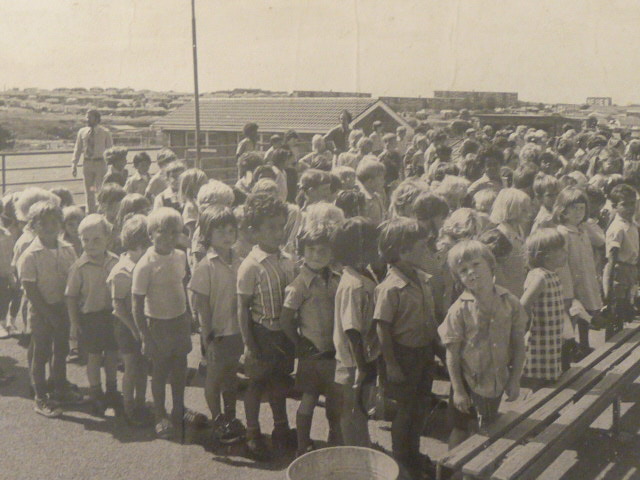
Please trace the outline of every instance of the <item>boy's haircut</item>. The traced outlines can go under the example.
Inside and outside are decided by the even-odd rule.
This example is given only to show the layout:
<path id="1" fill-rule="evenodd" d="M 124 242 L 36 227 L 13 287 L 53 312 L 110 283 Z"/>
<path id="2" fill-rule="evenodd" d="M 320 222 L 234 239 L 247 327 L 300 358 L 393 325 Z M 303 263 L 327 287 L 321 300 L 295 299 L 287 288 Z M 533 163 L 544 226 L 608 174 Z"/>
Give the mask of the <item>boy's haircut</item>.
<path id="1" fill-rule="evenodd" d="M 435 150 L 436 155 L 439 160 L 443 162 L 449 162 L 451 158 L 452 152 L 452 148 L 447 145 L 438 145 Z"/>
<path id="2" fill-rule="evenodd" d="M 78 233 L 81 234 L 85 230 L 96 226 L 100 226 L 104 233 L 105 237 L 107 237 L 111 234 L 112 228 L 111 223 L 107 220 L 105 216 L 100 214 L 94 213 L 86 216 L 80 223 L 78 227 Z"/>
<path id="3" fill-rule="evenodd" d="M 360 153 L 364 155 L 371 153 L 373 148 L 373 141 L 367 137 L 363 137 L 359 139 L 357 144 L 357 148 Z"/>
<path id="4" fill-rule="evenodd" d="M 586 220 L 589 216 L 589 202 L 587 197 L 583 190 L 575 187 L 565 187 L 559 194 L 553 208 L 553 222 L 557 224 L 563 224 L 566 211 L 570 206 L 577 204 L 584 203 L 586 208 L 585 216 L 583 220 Z"/>
<path id="5" fill-rule="evenodd" d="M 246 138 L 247 137 L 254 135 L 258 130 L 258 124 L 253 122 L 249 122 L 244 125 L 243 130 L 243 134 Z"/>
<path id="6" fill-rule="evenodd" d="M 556 149 L 558 153 L 561 155 L 565 156 L 570 154 L 574 147 L 574 144 L 572 140 L 566 138 L 562 138 L 558 141 Z"/>
<path id="7" fill-rule="evenodd" d="M 278 188 L 276 182 L 271 178 L 261 178 L 254 184 L 252 188 L 251 193 L 264 193 L 273 195 L 278 193 Z"/>
<path id="8" fill-rule="evenodd" d="M 56 187 L 49 190 L 60 199 L 60 207 L 63 208 L 74 204 L 73 195 L 69 189 L 62 187 Z"/>
<path id="9" fill-rule="evenodd" d="M 482 166 L 485 169 L 488 162 L 492 160 L 496 162 L 501 166 L 504 162 L 504 156 L 503 152 L 496 147 L 491 145 L 485 146 L 479 149 L 476 156 L 477 160 Z"/>
<path id="10" fill-rule="evenodd" d="M 491 210 L 490 219 L 492 223 L 497 224 L 516 221 L 521 222 L 529 217 L 531 210 L 531 198 L 524 192 L 516 188 L 506 188 L 499 192 Z"/>
<path id="11" fill-rule="evenodd" d="M 464 139 L 460 152 L 460 156 L 464 158 L 468 154 L 473 153 L 473 154 L 477 153 L 480 147 L 480 146 L 477 142 L 470 139 L 466 139 L 465 141 Z"/>
<path id="12" fill-rule="evenodd" d="M 180 171 L 181 173 L 186 170 L 187 167 L 185 163 L 180 160 L 175 160 L 173 161 L 167 165 L 165 170 L 167 175 Z"/>
<path id="13" fill-rule="evenodd" d="M 73 219 L 80 220 L 80 221 L 85 217 L 85 213 L 80 207 L 73 205 L 67 206 L 62 209 L 63 217 L 63 221 L 66 222 Z"/>
<path id="14" fill-rule="evenodd" d="M 355 147 L 356 147 L 360 139 L 364 136 L 364 132 L 360 129 L 353 129 L 349 134 L 348 141 L 350 146 Z"/>
<path id="15" fill-rule="evenodd" d="M 279 168 L 282 168 L 288 159 L 292 156 L 292 152 L 290 150 L 283 148 L 276 148 L 271 156 L 271 160 L 274 165 Z"/>
<path id="16" fill-rule="evenodd" d="M 390 202 L 390 211 L 395 215 L 411 216 L 413 213 L 413 205 L 418 196 L 422 193 L 426 191 L 426 186 L 423 182 L 410 178 L 399 184 L 396 189 L 392 192 Z"/>
<path id="17" fill-rule="evenodd" d="M 17 220 L 25 222 L 29 220 L 29 215 L 30 209 L 36 202 L 47 201 L 52 202 L 56 205 L 60 206 L 60 198 L 53 193 L 38 187 L 29 187 L 19 193 L 17 198 L 14 202 L 16 216 Z"/>
<path id="18" fill-rule="evenodd" d="M 383 261 L 390 264 L 400 261 L 400 254 L 409 250 L 420 240 L 428 238 L 429 234 L 427 230 L 420 226 L 417 220 L 404 217 L 398 217 L 386 221 L 379 227 L 380 231 L 378 239 L 378 249 Z"/>
<path id="19" fill-rule="evenodd" d="M 494 202 L 497 197 L 497 193 L 494 189 L 486 188 L 475 193 L 473 197 L 473 204 L 475 209 L 480 212 L 486 213 L 490 212 Z"/>
<path id="20" fill-rule="evenodd" d="M 541 151 L 540 147 L 533 143 L 526 143 L 522 148 L 519 154 L 519 160 L 521 164 L 532 163 L 538 165 L 539 163 L 539 158 Z"/>
<path id="21" fill-rule="evenodd" d="M 556 228 L 541 228 L 532 233 L 527 239 L 525 244 L 527 251 L 529 268 L 537 268 L 543 266 L 544 257 L 549 253 L 554 250 L 565 247 L 565 240 L 561 233 Z"/>
<path id="22" fill-rule="evenodd" d="M 251 152 L 246 152 L 241 155 L 238 160 L 238 168 L 239 174 L 242 178 L 247 172 L 254 172 L 256 168 L 264 164 L 262 156 L 258 152 L 253 151 Z"/>
<path id="23" fill-rule="evenodd" d="M 612 174 L 604 178 L 602 184 L 599 185 L 593 184 L 600 187 L 607 198 L 613 189 L 618 185 L 625 183 L 621 174 Z M 593 182 L 593 178 L 599 178 L 594 176 L 592 179 Z"/>
<path id="24" fill-rule="evenodd" d="M 134 155 L 133 160 L 133 164 L 134 168 L 138 168 L 139 165 L 146 162 L 146 163 L 151 164 L 151 159 L 148 153 L 143 151 L 144 152 L 139 152 Z"/>
<path id="25" fill-rule="evenodd" d="M 422 191 L 413 202 L 413 211 L 416 218 L 421 221 L 428 221 L 436 217 L 446 217 L 449 213 L 449 207 L 445 199 L 433 193 L 426 191 Z"/>
<path id="26" fill-rule="evenodd" d="M 542 169 L 547 168 L 552 168 L 552 170 L 556 172 L 560 170 L 563 165 L 558 156 L 554 153 L 550 151 L 545 151 L 539 156 L 540 166 Z"/>
<path id="27" fill-rule="evenodd" d="M 467 191 L 470 184 L 468 180 L 462 177 L 447 175 L 443 180 L 439 186 L 433 192 L 443 197 L 451 210 L 456 209 L 467 195 Z"/>
<path id="28" fill-rule="evenodd" d="M 332 169 L 331 173 L 337 175 L 343 184 L 345 183 L 351 178 L 355 181 L 356 175 L 355 171 L 352 167 L 346 166 L 339 166 Z"/>
<path id="29" fill-rule="evenodd" d="M 320 152 L 326 149 L 326 143 L 323 135 L 317 134 L 315 134 L 312 138 L 311 144 L 312 150 L 312 151 L 316 152 Z"/>
<path id="30" fill-rule="evenodd" d="M 532 162 L 523 163 L 516 168 L 513 174 L 513 187 L 519 189 L 527 189 L 532 188 L 535 178 L 539 171 L 538 165 Z"/>
<path id="31" fill-rule="evenodd" d="M 496 228 L 487 231 L 481 234 L 478 239 L 479 241 L 488 246 L 495 258 L 503 258 L 507 256 L 511 253 L 513 247 L 510 241 L 501 231 Z"/>
<path id="32" fill-rule="evenodd" d="M 157 157 L 157 163 L 161 168 L 170 163 L 177 160 L 176 154 L 171 150 L 167 148 L 163 148 L 158 152 Z"/>
<path id="33" fill-rule="evenodd" d="M 551 192 L 558 193 L 560 189 L 560 183 L 556 177 L 543 173 L 539 173 L 534 180 L 533 187 L 533 191 L 536 198 L 542 198 L 546 193 Z"/>
<path id="34" fill-rule="evenodd" d="M 316 225 L 324 225 L 329 228 L 334 229 L 341 225 L 345 220 L 345 214 L 340 208 L 330 203 L 323 201 L 311 205 L 307 208 L 304 220 L 305 224 L 305 228 L 312 228 Z"/>
<path id="35" fill-rule="evenodd" d="M 494 256 L 488 246 L 477 240 L 464 240 L 452 247 L 447 256 L 447 262 L 450 270 L 456 279 L 459 279 L 457 268 L 462 262 L 471 261 L 479 257 L 483 258 L 488 264 L 492 272 L 495 271 L 496 261 Z"/>
<path id="36" fill-rule="evenodd" d="M 179 183 L 178 196 L 182 202 L 189 200 L 195 202 L 200 189 L 204 185 L 208 182 L 208 178 L 206 174 L 203 170 L 196 168 L 190 168 L 181 173 L 179 179 Z"/>
<path id="37" fill-rule="evenodd" d="M 58 220 L 61 226 L 64 220 L 63 217 L 62 210 L 55 201 L 47 200 L 41 200 L 32 204 L 28 212 L 28 226 L 33 229 L 35 226 L 45 218 L 50 216 Z"/>
<path id="38" fill-rule="evenodd" d="M 330 192 L 333 194 L 343 189 L 343 183 L 341 179 L 336 175 L 330 172 L 329 173 L 330 181 L 329 186 L 330 184 Z"/>
<path id="39" fill-rule="evenodd" d="M 345 266 L 355 267 L 367 263 L 370 252 L 375 252 L 377 245 L 378 230 L 372 222 L 361 216 L 357 216 L 346 220 L 334 233 L 332 240 L 332 248 L 334 257 L 336 261 Z"/>
<path id="40" fill-rule="evenodd" d="M 125 147 L 117 146 L 113 146 L 115 147 L 111 147 L 104 151 L 103 155 L 104 159 L 108 165 L 112 165 L 115 161 L 119 160 L 123 160 L 126 162 L 128 151 Z"/>
<path id="41" fill-rule="evenodd" d="M 346 218 L 361 216 L 364 211 L 366 204 L 366 199 L 364 195 L 361 191 L 353 189 L 345 190 L 339 192 L 335 200 L 335 205 L 343 211 Z"/>
<path id="42" fill-rule="evenodd" d="M 387 145 L 393 142 L 394 141 L 396 141 L 396 135 L 392 133 L 387 133 L 383 135 L 382 140 L 385 145 Z"/>
<path id="43" fill-rule="evenodd" d="M 281 216 L 287 217 L 288 211 L 286 204 L 281 201 L 270 194 L 264 193 L 252 193 L 247 198 L 245 205 L 245 214 L 247 225 L 252 228 L 257 229 L 266 221 Z"/>
<path id="44" fill-rule="evenodd" d="M 283 138 L 282 136 L 278 134 L 275 134 L 270 137 L 270 145 L 272 145 L 272 146 L 283 142 Z"/>
<path id="45" fill-rule="evenodd" d="M 147 223 L 148 234 L 151 235 L 157 231 L 165 231 L 169 229 L 176 231 L 182 231 L 183 225 L 182 217 L 178 211 L 170 207 L 162 207 L 155 210 L 148 216 Z"/>
<path id="46" fill-rule="evenodd" d="M 130 251 L 149 247 L 151 244 L 147 229 L 147 219 L 144 215 L 136 214 L 127 219 L 123 224 L 120 236 L 122 247 L 126 250 Z"/>
<path id="47" fill-rule="evenodd" d="M 306 225 L 297 237 L 297 252 L 300 257 L 304 256 L 306 246 L 325 245 L 331 246 L 331 239 L 336 229 L 329 225 L 325 224 L 314 224 L 310 225 Z"/>
<path id="48" fill-rule="evenodd" d="M 230 225 L 236 230 L 238 226 L 238 222 L 232 210 L 227 206 L 214 205 L 208 207 L 201 213 L 198 221 L 198 225 L 200 229 L 200 242 L 207 250 L 211 245 L 211 237 L 212 231 Z"/>
<path id="49" fill-rule="evenodd" d="M 616 206 L 620 203 L 631 200 L 636 201 L 637 195 L 635 189 L 629 185 L 623 183 L 616 186 L 609 194 L 609 198 L 613 206 Z"/>
<path id="50" fill-rule="evenodd" d="M 257 182 L 262 179 L 270 179 L 275 180 L 276 176 L 274 171 L 271 166 L 267 165 L 259 165 L 254 171 L 253 178 L 253 182 Z"/>
<path id="51" fill-rule="evenodd" d="M 637 189 L 640 189 L 640 162 L 636 161 L 629 161 L 625 163 L 623 170 L 623 182 L 632 186 Z"/>
<path id="52" fill-rule="evenodd" d="M 234 201 L 234 196 L 233 189 L 226 184 L 218 180 L 209 180 L 208 182 L 201 186 L 197 194 L 197 204 L 202 207 L 215 205 L 231 207 Z"/>
<path id="53" fill-rule="evenodd" d="M 299 139 L 299 135 L 298 134 L 295 130 L 291 129 L 285 133 L 284 138 L 285 143 L 288 142 L 293 139 Z"/>
<path id="54" fill-rule="evenodd" d="M 444 222 L 441 229 L 442 234 L 448 236 L 455 241 L 463 239 L 468 239 L 473 238 L 478 234 L 480 225 L 477 212 L 470 208 L 459 208 L 452 213 Z"/>
<path id="55" fill-rule="evenodd" d="M 121 226 L 126 219 L 133 214 L 139 214 L 143 212 L 151 210 L 151 203 L 145 196 L 135 193 L 131 194 L 127 194 L 121 201 L 116 217 L 115 224 Z"/>
<path id="56" fill-rule="evenodd" d="M 302 191 L 306 191 L 312 188 L 317 188 L 325 184 L 331 184 L 331 177 L 329 173 L 325 171 L 311 168 L 304 171 L 300 177 L 298 184 L 298 188 Z"/>
<path id="57" fill-rule="evenodd" d="M 606 197 L 602 190 L 592 185 L 588 185 L 585 192 L 589 201 L 590 209 L 592 214 L 599 212 L 602 207 L 606 202 Z"/>
<path id="58" fill-rule="evenodd" d="M 483 167 L 482 163 L 478 160 L 476 154 L 470 153 L 465 156 L 460 162 L 460 175 L 470 182 L 476 181 L 482 176 L 483 172 Z"/>
<path id="59" fill-rule="evenodd" d="M 118 184 L 114 183 L 108 183 L 104 184 L 98 193 L 97 198 L 97 202 L 102 205 L 107 204 L 111 204 L 119 202 L 126 196 L 126 192 L 123 187 Z"/>

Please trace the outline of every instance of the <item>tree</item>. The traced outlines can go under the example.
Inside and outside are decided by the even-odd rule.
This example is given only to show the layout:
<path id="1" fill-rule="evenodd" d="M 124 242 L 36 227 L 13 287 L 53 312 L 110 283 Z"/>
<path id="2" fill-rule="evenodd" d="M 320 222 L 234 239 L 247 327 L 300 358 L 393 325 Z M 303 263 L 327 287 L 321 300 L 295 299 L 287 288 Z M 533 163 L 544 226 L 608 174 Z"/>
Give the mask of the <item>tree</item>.
<path id="1" fill-rule="evenodd" d="M 0 150 L 4 150 L 13 148 L 15 141 L 14 137 L 12 132 L 0 125 Z"/>

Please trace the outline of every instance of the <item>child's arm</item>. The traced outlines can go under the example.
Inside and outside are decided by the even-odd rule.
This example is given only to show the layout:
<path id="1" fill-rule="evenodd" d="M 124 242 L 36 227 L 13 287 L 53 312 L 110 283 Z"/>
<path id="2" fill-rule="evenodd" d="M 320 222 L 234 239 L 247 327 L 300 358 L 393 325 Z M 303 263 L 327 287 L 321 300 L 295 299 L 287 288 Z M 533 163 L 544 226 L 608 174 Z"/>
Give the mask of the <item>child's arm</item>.
<path id="1" fill-rule="evenodd" d="M 211 320 L 212 314 L 209 296 L 193 291 L 193 295 L 195 310 L 197 311 L 200 323 L 201 334 L 205 347 L 207 346 L 212 332 L 215 334 L 212 327 Z"/>
<path id="2" fill-rule="evenodd" d="M 461 357 L 462 343 L 446 343 L 446 362 L 453 390 L 453 401 L 456 408 L 460 411 L 468 414 L 471 406 L 471 400 L 464 385 L 461 363 Z"/>
<path id="3" fill-rule="evenodd" d="M 405 377 L 396 359 L 393 347 L 393 343 L 390 329 L 391 327 L 388 322 L 377 320 L 376 323 L 376 331 L 381 344 L 382 354 L 385 362 L 387 375 L 389 382 L 394 383 L 401 383 L 405 381 Z"/>
<path id="4" fill-rule="evenodd" d="M 80 309 L 79 302 L 79 296 L 66 296 L 65 299 L 70 322 L 71 325 L 79 328 Z"/>
<path id="5" fill-rule="evenodd" d="M 297 345 L 300 340 L 300 336 L 298 332 L 296 320 L 296 310 L 287 307 L 283 307 L 281 311 L 280 319 L 280 323 L 284 332 L 294 345 Z"/>
<path id="6" fill-rule="evenodd" d="M 250 307 L 252 299 L 252 295 L 238 294 L 238 317 L 239 325 L 245 346 L 249 354 L 254 356 L 259 356 L 259 350 L 250 326 Z"/>
<path id="7" fill-rule="evenodd" d="M 50 311 L 48 305 L 45 300 L 37 286 L 36 282 L 24 281 L 22 283 L 27 298 L 31 303 L 36 312 L 46 321 L 49 321 L 50 317 Z"/>
<path id="8" fill-rule="evenodd" d="M 355 383 L 355 387 L 361 385 L 366 376 L 366 363 L 364 351 L 364 347 L 361 333 L 354 329 L 350 329 L 345 332 L 349 341 L 352 353 L 353 353 L 357 368 L 357 374 Z"/>
<path id="9" fill-rule="evenodd" d="M 611 298 L 613 291 L 613 270 L 618 260 L 618 256 L 619 250 L 616 246 L 612 248 L 610 248 L 607 254 L 607 262 L 604 268 L 603 273 L 603 284 L 604 296 L 607 302 L 609 302 L 613 299 Z"/>
<path id="10" fill-rule="evenodd" d="M 133 313 L 134 321 L 141 335 L 143 343 L 148 342 L 150 338 L 149 335 L 149 330 L 147 320 L 144 311 L 145 295 L 133 294 L 132 297 Z"/>
<path id="11" fill-rule="evenodd" d="M 141 339 L 140 331 L 138 329 L 133 318 L 132 313 L 127 304 L 126 299 L 122 298 L 113 298 L 112 303 L 114 311 L 114 315 L 127 326 L 136 340 L 140 341 Z"/>

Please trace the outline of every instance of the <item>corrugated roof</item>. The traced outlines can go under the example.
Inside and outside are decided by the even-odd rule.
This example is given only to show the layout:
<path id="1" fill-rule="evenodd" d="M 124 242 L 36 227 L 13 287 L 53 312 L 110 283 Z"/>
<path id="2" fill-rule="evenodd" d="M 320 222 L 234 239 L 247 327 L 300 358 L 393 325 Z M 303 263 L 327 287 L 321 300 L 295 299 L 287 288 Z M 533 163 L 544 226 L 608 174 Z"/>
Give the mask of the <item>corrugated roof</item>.
<path id="1" fill-rule="evenodd" d="M 349 110 L 355 119 L 380 100 L 373 98 L 356 98 L 352 97 L 330 98 L 309 98 L 292 97 L 288 98 L 224 98 L 204 99 L 200 100 L 200 115 L 201 131 L 229 131 L 240 132 L 247 122 L 256 122 L 262 131 L 282 131 L 292 128 L 301 133 L 315 133 L 326 132 L 339 123 L 339 113 L 344 109 Z M 165 130 L 182 130 L 195 128 L 195 112 L 194 102 L 182 106 L 153 124 Z"/>

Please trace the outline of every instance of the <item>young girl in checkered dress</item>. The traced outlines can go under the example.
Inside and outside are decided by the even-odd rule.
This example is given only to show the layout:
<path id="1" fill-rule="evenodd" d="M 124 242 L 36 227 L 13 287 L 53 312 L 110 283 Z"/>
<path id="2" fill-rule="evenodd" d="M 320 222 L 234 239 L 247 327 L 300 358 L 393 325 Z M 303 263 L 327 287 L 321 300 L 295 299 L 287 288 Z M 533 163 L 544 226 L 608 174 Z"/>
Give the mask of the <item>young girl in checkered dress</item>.
<path id="1" fill-rule="evenodd" d="M 531 268 L 525 282 L 525 290 L 520 302 L 528 311 L 530 319 L 527 338 L 524 377 L 534 380 L 533 384 L 556 380 L 562 373 L 562 355 L 563 333 L 566 314 L 564 308 L 561 283 L 556 271 L 567 263 L 564 237 L 556 230 L 544 227 L 531 234 L 526 243 L 529 264 Z"/>

